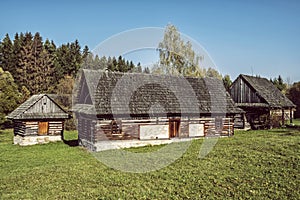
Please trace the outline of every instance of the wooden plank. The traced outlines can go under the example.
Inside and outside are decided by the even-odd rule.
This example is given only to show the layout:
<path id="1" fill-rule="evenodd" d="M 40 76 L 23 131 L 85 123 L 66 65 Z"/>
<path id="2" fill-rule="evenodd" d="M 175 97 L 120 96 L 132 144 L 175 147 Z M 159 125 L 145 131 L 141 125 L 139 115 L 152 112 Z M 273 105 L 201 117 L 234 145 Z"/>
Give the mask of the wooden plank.
<path id="1" fill-rule="evenodd" d="M 39 122 L 38 133 L 40 135 L 46 135 L 48 132 L 48 122 Z"/>

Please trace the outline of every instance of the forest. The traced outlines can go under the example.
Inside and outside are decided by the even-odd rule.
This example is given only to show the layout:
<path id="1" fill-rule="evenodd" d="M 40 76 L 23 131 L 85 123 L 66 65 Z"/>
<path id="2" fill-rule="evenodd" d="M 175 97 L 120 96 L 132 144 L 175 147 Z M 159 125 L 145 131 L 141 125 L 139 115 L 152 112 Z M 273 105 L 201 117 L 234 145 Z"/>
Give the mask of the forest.
<path id="1" fill-rule="evenodd" d="M 0 125 L 6 121 L 5 116 L 8 114 L 32 95 L 40 93 L 48 93 L 61 95 L 72 94 L 72 87 L 78 70 L 82 67 L 93 69 L 105 69 L 110 71 L 131 72 L 143 72 L 148 73 L 149 69 L 145 68 L 144 71 L 139 63 L 136 65 L 132 62 L 126 60 L 120 56 L 118 58 L 114 57 L 99 57 L 91 54 L 88 47 L 81 48 L 78 40 L 58 46 L 47 38 L 44 42 L 39 32 L 33 34 L 30 32 L 24 33 L 16 33 L 13 41 L 8 34 L 1 40 L 0 45 L 0 102 L 1 106 L 0 111 Z M 61 102 L 67 109 L 70 105 L 70 99 L 65 102 Z"/>
<path id="2" fill-rule="evenodd" d="M 111 71 L 145 73 L 168 74 L 198 77 L 216 77 L 222 80 L 227 90 L 232 82 L 229 75 L 222 76 L 217 70 L 210 68 L 203 68 L 200 64 L 202 57 L 196 55 L 190 43 L 184 41 L 180 38 L 180 34 L 174 25 L 168 25 L 166 28 L 164 38 L 158 45 L 160 61 L 151 69 L 144 67 L 139 63 L 136 65 L 131 61 L 127 60 L 121 56 L 117 57 L 100 57 L 91 53 L 88 46 L 81 47 L 78 40 L 57 46 L 54 41 L 49 39 L 43 40 L 42 36 L 38 32 L 33 34 L 31 32 L 21 33 L 15 33 L 13 40 L 7 33 L 0 43 L 0 126 L 6 122 L 5 116 L 8 114 L 32 95 L 42 93 L 56 94 L 61 97 L 67 97 L 60 99 L 60 103 L 67 109 L 71 107 L 71 97 L 74 81 L 78 72 L 81 68 L 96 69 Z M 288 96 L 296 105 L 300 106 L 300 82 L 292 84 L 284 82 L 280 74 L 278 77 L 269 79 L 280 90 Z M 295 115 L 299 117 L 300 113 L 298 110 Z M 179 53 L 175 51 L 179 49 Z"/>

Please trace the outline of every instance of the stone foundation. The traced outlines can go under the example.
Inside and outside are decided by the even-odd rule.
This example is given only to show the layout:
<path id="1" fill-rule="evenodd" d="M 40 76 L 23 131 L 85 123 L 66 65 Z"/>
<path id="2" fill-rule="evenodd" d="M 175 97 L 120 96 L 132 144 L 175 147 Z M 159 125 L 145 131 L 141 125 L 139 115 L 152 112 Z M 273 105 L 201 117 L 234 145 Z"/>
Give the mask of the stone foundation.
<path id="1" fill-rule="evenodd" d="M 25 146 L 39 144 L 47 144 L 45 143 L 53 142 L 62 141 L 62 140 L 61 136 L 26 136 L 24 137 L 17 135 L 18 136 L 14 136 L 13 140 L 14 144 L 17 144 L 21 146 Z"/>

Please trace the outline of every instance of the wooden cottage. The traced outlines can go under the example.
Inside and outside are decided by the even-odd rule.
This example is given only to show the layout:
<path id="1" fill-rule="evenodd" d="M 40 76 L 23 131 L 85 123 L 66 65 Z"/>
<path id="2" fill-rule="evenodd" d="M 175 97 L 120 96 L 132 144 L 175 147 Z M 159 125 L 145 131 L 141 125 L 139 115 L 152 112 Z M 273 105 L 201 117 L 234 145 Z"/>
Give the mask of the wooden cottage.
<path id="1" fill-rule="evenodd" d="M 234 134 L 233 123 L 234 116 L 238 113 L 244 112 L 235 106 L 230 96 L 223 87 L 222 81 L 214 78 L 191 78 L 176 76 L 143 74 L 129 73 L 119 73 L 107 72 L 99 70 L 83 70 L 79 78 L 75 96 L 75 103 L 72 110 L 75 112 L 78 123 L 79 139 L 81 144 L 93 149 L 95 143 L 104 140 L 151 140 L 177 138 L 197 137 L 215 135 L 222 136 L 220 135 L 229 136 Z"/>
<path id="2" fill-rule="evenodd" d="M 64 128 L 64 121 L 70 117 L 68 113 L 61 108 L 55 101 L 46 94 L 40 94 L 32 96 L 6 117 L 9 119 L 13 120 L 14 128 L 14 144 L 27 145 L 41 143 L 45 143 L 51 141 L 56 141 L 61 140 Z"/>
<path id="3" fill-rule="evenodd" d="M 246 113 L 243 121 L 250 123 L 252 129 L 256 129 L 278 127 L 285 124 L 286 119 L 292 121 L 293 117 L 293 113 L 296 107 L 279 89 L 271 83 L 268 79 L 264 78 L 256 77 L 245 75 L 240 75 L 232 84 L 230 88 L 230 93 L 237 106 L 243 109 Z"/>

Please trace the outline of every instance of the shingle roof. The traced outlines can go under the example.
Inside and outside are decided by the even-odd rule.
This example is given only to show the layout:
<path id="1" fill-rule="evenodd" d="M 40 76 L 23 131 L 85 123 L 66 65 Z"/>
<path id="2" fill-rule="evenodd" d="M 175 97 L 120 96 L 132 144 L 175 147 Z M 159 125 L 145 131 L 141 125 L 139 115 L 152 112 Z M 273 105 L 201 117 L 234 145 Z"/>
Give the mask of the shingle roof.
<path id="1" fill-rule="evenodd" d="M 226 113 L 230 114 L 244 112 L 235 106 L 229 94 L 224 89 L 222 81 L 214 78 L 188 78 L 181 76 L 160 75 L 129 73 L 107 72 L 99 70 L 84 70 L 83 73 L 89 75 L 84 77 L 87 78 L 93 73 L 93 82 L 98 75 L 97 88 L 93 87 L 89 87 L 91 92 L 95 91 L 93 97 L 94 101 L 95 111 L 92 111 L 90 107 L 85 111 L 85 105 L 75 105 L 72 109 L 78 112 L 83 112 L 89 114 L 95 112 L 99 115 L 119 115 L 142 116 L 146 115 L 151 116 L 155 116 L 164 114 L 171 115 L 194 115 L 216 113 Z M 92 80 L 86 80 L 88 83 Z M 95 83 L 86 84 L 95 85 Z"/>
<path id="2" fill-rule="evenodd" d="M 241 74 L 240 77 L 252 87 L 257 93 L 261 98 L 263 98 L 270 107 L 282 108 L 287 107 L 297 107 L 283 94 L 282 94 L 280 90 L 267 79 L 265 78 L 250 76 Z"/>
<path id="3" fill-rule="evenodd" d="M 95 97 L 97 86 L 99 79 L 103 73 L 102 71 L 98 70 L 93 70 L 83 69 L 84 74 L 87 86 L 90 92 L 90 96 L 93 103 L 94 105 L 95 101 Z"/>
<path id="4" fill-rule="evenodd" d="M 38 94 L 32 96 L 28 99 L 22 104 L 8 115 L 7 118 L 10 119 L 44 119 L 48 118 L 61 119 L 65 119 L 69 118 L 69 114 L 62 109 L 55 101 L 46 94 Z M 51 113 L 26 113 L 27 109 L 28 110 L 35 105 L 38 101 L 44 97 L 45 96 L 47 96 L 54 104 L 60 108 L 61 112 Z"/>

